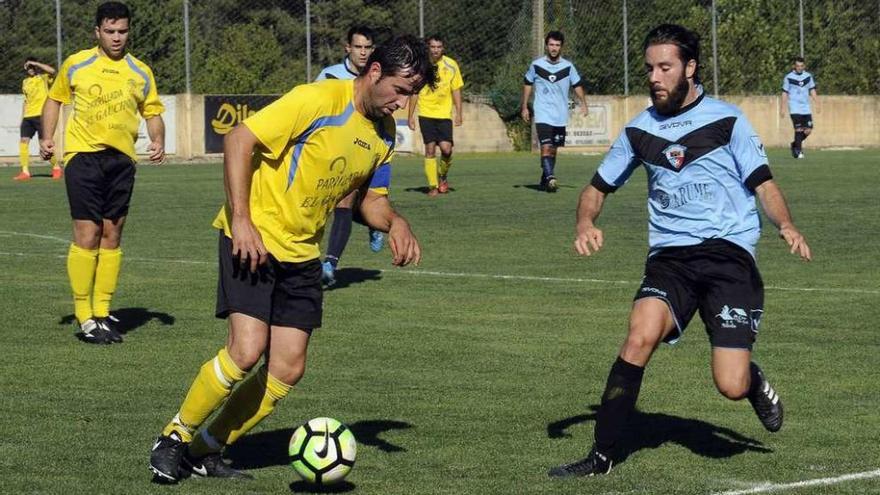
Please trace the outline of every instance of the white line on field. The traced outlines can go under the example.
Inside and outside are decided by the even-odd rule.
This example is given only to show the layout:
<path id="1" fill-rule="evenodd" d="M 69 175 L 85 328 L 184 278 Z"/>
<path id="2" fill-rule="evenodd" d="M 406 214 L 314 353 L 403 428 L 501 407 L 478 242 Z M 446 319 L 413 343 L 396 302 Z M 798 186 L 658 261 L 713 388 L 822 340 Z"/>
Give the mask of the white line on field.
<path id="1" fill-rule="evenodd" d="M 805 487 L 830 485 L 855 480 L 875 478 L 880 477 L 880 469 L 876 470 L 849 474 L 834 477 L 808 480 L 782 484 L 764 483 L 748 489 L 721 492 L 717 492 L 712 495 L 746 495 L 750 494 L 774 492 Z"/>
<path id="2" fill-rule="evenodd" d="M 528 281 L 571 283 L 586 283 L 620 285 L 637 285 L 636 281 L 611 280 L 587 278 L 552 277 L 521 275 L 489 274 L 457 272 L 444 272 L 413 269 L 399 270 L 379 270 L 382 274 L 403 275 L 412 275 L 441 277 Z M 853 293 L 860 294 L 880 294 L 880 290 L 829 287 L 809 288 L 794 287 L 764 286 L 768 290 L 807 292 Z M 215 265 L 215 261 L 126 257 L 126 261 L 134 261 L 148 263 L 170 263 L 200 265 Z M 0 231 L 0 235 L 6 234 L 40 238 L 62 242 L 68 244 L 71 240 L 53 236 L 9 231 Z M 0 255 L 9 256 L 46 256 L 38 253 L 0 252 Z M 66 258 L 66 255 L 58 255 L 59 258 Z"/>

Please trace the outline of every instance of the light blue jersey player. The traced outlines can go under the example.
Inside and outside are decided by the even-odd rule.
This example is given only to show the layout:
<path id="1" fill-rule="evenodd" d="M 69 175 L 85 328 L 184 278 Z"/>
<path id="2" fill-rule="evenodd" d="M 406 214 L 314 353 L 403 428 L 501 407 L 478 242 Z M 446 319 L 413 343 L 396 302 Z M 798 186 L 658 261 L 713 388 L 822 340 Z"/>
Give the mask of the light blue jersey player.
<path id="1" fill-rule="evenodd" d="M 580 102 L 583 115 L 588 115 L 588 108 L 583 87 L 584 83 L 577 70 L 571 62 L 561 57 L 562 48 L 564 43 L 564 34 L 558 31 L 551 31 L 545 38 L 545 56 L 533 61 L 524 76 L 524 86 L 521 103 L 522 118 L 528 123 L 530 119 L 528 104 L 534 87 L 534 119 L 541 149 L 541 173 L 540 188 L 549 192 L 554 192 L 559 188 L 555 172 L 556 148 L 564 146 L 569 113 L 569 93 L 573 87 Z"/>
<path id="2" fill-rule="evenodd" d="M 782 112 L 784 117 L 784 108 L 787 107 L 792 121 L 795 133 L 793 141 L 790 146 L 793 158 L 803 158 L 802 143 L 811 134 L 813 127 L 813 121 L 811 105 L 811 99 L 819 111 L 815 77 L 805 70 L 805 60 L 801 57 L 796 57 L 793 63 L 793 70 L 785 76 L 782 85 Z"/>
<path id="3" fill-rule="evenodd" d="M 763 312 L 763 283 L 755 261 L 755 246 L 761 231 L 755 196 L 792 251 L 808 261 L 812 256 L 806 241 L 793 224 L 783 196 L 772 178 L 762 143 L 741 111 L 732 105 L 707 97 L 699 84 L 699 36 L 679 25 L 664 24 L 653 29 L 644 40 L 645 68 L 653 105 L 627 124 L 579 198 L 574 248 L 580 255 L 594 255 L 604 244 L 604 232 L 595 225 L 607 195 L 624 185 L 638 166 L 647 172 L 648 194 L 649 252 L 641 285 L 637 290 L 630 315 L 628 335 L 610 371 L 596 416 L 593 447 L 583 459 L 551 469 L 551 477 L 589 476 L 607 474 L 620 453 L 619 445 L 636 404 L 647 364 L 661 342 L 675 343 L 698 311 L 712 346 L 711 369 L 717 390 L 729 400 L 748 399 L 765 429 L 775 433 L 783 424 L 783 403 L 751 356 Z"/>
<path id="4" fill-rule="evenodd" d="M 369 57 L 373 51 L 375 34 L 373 30 L 364 26 L 355 26 L 349 29 L 345 46 L 346 56 L 341 63 L 326 67 L 317 76 L 316 81 L 327 79 L 355 79 L 366 64 Z M 340 258 L 350 238 L 353 216 L 352 208 L 357 192 L 353 192 L 338 202 L 334 210 L 333 222 L 330 231 L 325 259 L 322 263 L 322 280 L 325 286 L 331 286 L 336 283 L 335 274 Z M 384 234 L 377 230 L 369 229 L 369 246 L 374 253 L 382 249 L 384 241 Z"/>

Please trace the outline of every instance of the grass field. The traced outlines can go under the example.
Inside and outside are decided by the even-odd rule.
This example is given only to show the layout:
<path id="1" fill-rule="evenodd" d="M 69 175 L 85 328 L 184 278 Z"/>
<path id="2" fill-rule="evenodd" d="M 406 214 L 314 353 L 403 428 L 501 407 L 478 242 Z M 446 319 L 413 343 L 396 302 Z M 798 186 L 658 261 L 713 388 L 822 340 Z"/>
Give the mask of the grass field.
<path id="1" fill-rule="evenodd" d="M 765 433 L 747 402 L 727 402 L 714 389 L 709 368 L 710 350 L 699 320 L 692 323 L 680 345 L 660 348 L 648 369 L 638 406 L 624 442 L 624 460 L 607 477 L 559 482 L 546 478 L 548 467 L 581 457 L 592 442 L 593 412 L 625 332 L 629 306 L 642 272 L 646 247 L 645 178 L 642 172 L 608 201 L 600 222 L 607 236 L 604 251 L 591 258 L 576 258 L 571 247 L 576 197 L 601 157 L 565 155 L 558 161 L 563 188 L 553 195 L 536 191 L 537 157 L 524 154 L 459 156 L 452 172 L 452 193 L 434 200 L 419 192 L 424 180 L 419 159 L 399 158 L 393 181 L 393 202 L 410 220 L 423 245 L 424 259 L 419 268 L 392 268 L 389 251 L 370 253 L 365 229 L 356 225 L 342 264 L 341 282 L 325 296 L 325 327 L 313 336 L 306 377 L 263 424 L 227 452 L 232 463 L 257 477 L 250 483 L 190 479 L 173 488 L 149 484 L 148 451 L 161 426 L 174 414 L 199 366 L 219 349 L 225 337 L 225 323 L 213 317 L 216 276 L 216 233 L 209 225 L 223 199 L 220 164 L 141 166 L 123 244 L 125 257 L 114 310 L 130 330 L 124 344 L 98 348 L 75 340 L 65 263 L 70 226 L 64 186 L 41 176 L 25 184 L 13 183 L 14 168 L 0 169 L 0 309 L 4 317 L 0 339 L 0 493 L 264 493 L 309 492 L 287 464 L 286 445 L 293 428 L 311 417 L 332 416 L 350 425 L 360 441 L 357 465 L 341 491 L 366 494 L 717 493 L 741 490 L 815 494 L 880 494 L 880 267 L 880 203 L 877 192 L 880 151 L 810 151 L 806 160 L 795 161 L 781 151 L 771 152 L 771 166 L 815 255 L 808 265 L 789 254 L 770 226 L 759 245 L 759 262 L 766 285 L 766 310 L 755 354 L 786 403 L 786 423 L 780 434 Z M 829 485 L 788 484 L 829 478 Z M 869 473 L 862 479 L 838 479 L 849 473 Z"/>

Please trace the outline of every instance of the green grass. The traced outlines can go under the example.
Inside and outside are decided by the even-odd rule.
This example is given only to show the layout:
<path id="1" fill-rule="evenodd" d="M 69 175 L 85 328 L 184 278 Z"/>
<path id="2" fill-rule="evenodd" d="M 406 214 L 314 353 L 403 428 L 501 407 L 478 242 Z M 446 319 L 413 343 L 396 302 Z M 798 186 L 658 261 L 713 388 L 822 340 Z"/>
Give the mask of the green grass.
<path id="1" fill-rule="evenodd" d="M 333 416 L 352 426 L 359 437 L 359 456 L 346 488 L 362 494 L 663 493 L 707 493 L 836 476 L 880 469 L 879 314 L 880 300 L 877 180 L 879 151 L 814 151 L 798 162 L 779 151 L 771 154 L 773 169 L 814 252 L 815 262 L 806 265 L 791 255 L 769 227 L 759 245 L 759 262 L 766 285 L 766 312 L 755 354 L 786 402 L 786 424 L 778 435 L 765 433 L 747 403 L 730 403 L 715 392 L 709 368 L 710 348 L 698 319 L 678 346 L 661 348 L 648 368 L 636 414 L 626 440 L 628 457 L 606 478 L 558 482 L 545 477 L 548 467 L 581 457 L 592 441 L 592 412 L 625 332 L 629 306 L 642 271 L 646 249 L 645 179 L 642 171 L 608 201 L 600 222 L 606 233 L 605 250 L 590 258 L 576 258 L 572 249 L 574 211 L 580 187 L 591 178 L 600 157 L 568 155 L 559 158 L 560 192 L 552 196 L 529 188 L 540 175 L 536 156 L 523 154 L 458 156 L 450 179 L 455 192 L 433 200 L 416 191 L 424 182 L 419 159 L 400 157 L 395 169 L 393 199 L 399 210 L 409 218 L 423 246 L 424 260 L 419 268 L 392 268 L 388 251 L 369 253 L 366 230 L 356 225 L 344 259 L 340 286 L 326 294 L 324 327 L 313 336 L 306 376 L 270 417 L 228 453 L 233 462 L 257 476 L 251 484 L 191 479 L 174 488 L 151 486 L 147 465 L 152 439 L 174 413 L 197 370 L 225 341 L 225 323 L 214 318 L 216 233 L 209 225 L 223 199 L 221 167 L 217 164 L 140 167 L 124 241 L 125 259 L 114 310 L 138 326 L 120 346 L 94 347 L 75 341 L 65 263 L 70 226 L 64 186 L 41 176 L 24 185 L 10 181 L 15 169 L 0 169 L 0 308 L 4 317 L 0 339 L 0 493 L 278 493 L 307 491 L 286 462 L 286 443 L 294 427 L 312 417 Z M 786 493 L 880 493 L 880 478 L 793 490 Z"/>

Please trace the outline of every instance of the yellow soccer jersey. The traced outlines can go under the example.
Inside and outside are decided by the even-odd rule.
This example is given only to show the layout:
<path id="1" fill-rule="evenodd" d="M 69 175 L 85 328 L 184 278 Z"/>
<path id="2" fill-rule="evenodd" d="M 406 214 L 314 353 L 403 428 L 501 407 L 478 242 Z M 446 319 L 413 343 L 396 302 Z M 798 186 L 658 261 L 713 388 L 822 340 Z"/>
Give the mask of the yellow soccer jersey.
<path id="1" fill-rule="evenodd" d="M 390 115 L 379 121 L 371 121 L 354 109 L 353 95 L 354 81 L 330 79 L 299 86 L 242 122 L 258 139 L 262 146 L 257 147 L 253 156 L 253 173 L 250 194 L 250 213 L 267 249 L 276 259 L 286 262 L 303 262 L 320 257 L 319 245 L 327 218 L 339 200 L 368 181 L 370 190 L 387 196 L 391 173 L 390 162 L 393 153 L 395 125 Z M 231 237 L 231 208 L 226 203 L 212 224 Z"/>
<path id="2" fill-rule="evenodd" d="M 47 98 L 49 86 L 51 80 L 49 74 L 42 74 L 25 78 L 22 83 L 22 91 L 25 103 L 23 117 L 25 118 L 41 116 L 42 108 Z"/>
<path id="3" fill-rule="evenodd" d="M 113 60 L 99 53 L 97 48 L 81 51 L 67 58 L 60 69 L 48 97 L 65 104 L 73 103 L 73 111 L 68 123 L 65 136 L 64 159 L 65 163 L 78 152 L 94 152 L 113 147 L 136 160 L 134 146 L 140 121 L 138 114 L 147 119 L 161 114 L 165 110 L 159 98 L 153 74 L 148 66 L 128 53 L 121 60 Z"/>
<path id="4" fill-rule="evenodd" d="M 452 92 L 463 87 L 463 80 L 458 64 L 452 59 L 444 55 L 437 64 L 438 82 L 435 90 L 427 86 L 423 87 L 419 94 L 418 101 L 418 112 L 420 116 L 439 119 L 451 119 L 453 107 Z"/>

